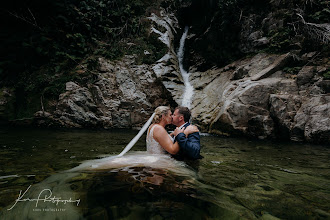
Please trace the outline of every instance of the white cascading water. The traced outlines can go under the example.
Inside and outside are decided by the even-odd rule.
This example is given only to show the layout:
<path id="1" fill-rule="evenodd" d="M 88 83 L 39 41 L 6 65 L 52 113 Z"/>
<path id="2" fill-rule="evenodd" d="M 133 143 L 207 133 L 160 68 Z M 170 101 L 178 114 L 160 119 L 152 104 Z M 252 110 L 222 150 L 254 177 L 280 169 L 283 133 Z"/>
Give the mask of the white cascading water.
<path id="1" fill-rule="evenodd" d="M 178 58 L 180 71 L 184 82 L 185 88 L 182 98 L 182 104 L 180 105 L 190 108 L 193 94 L 194 93 L 193 88 L 190 82 L 189 81 L 189 72 L 185 71 L 183 67 L 184 49 L 185 40 L 187 36 L 189 27 L 187 26 L 186 25 L 185 30 L 180 40 L 180 45 L 178 50 L 177 55 Z"/>

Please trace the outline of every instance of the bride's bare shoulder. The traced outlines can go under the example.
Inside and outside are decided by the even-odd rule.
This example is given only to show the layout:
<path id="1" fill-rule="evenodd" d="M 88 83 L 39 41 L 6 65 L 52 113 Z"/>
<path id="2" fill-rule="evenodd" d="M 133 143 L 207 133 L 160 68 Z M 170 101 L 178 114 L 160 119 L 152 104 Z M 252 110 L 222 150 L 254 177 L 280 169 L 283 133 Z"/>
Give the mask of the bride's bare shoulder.
<path id="1" fill-rule="evenodd" d="M 166 131 L 164 127 L 160 125 L 156 124 L 152 125 L 154 126 L 154 132 L 162 132 Z"/>

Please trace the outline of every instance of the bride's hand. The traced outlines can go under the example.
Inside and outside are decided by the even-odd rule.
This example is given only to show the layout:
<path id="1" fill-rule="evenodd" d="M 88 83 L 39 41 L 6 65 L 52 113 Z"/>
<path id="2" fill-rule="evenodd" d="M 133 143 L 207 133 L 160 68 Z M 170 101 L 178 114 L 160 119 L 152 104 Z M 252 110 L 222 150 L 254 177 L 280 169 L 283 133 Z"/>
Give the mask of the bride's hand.
<path id="1" fill-rule="evenodd" d="M 184 134 L 187 136 L 190 134 L 197 132 L 199 132 L 198 128 L 194 125 L 191 125 L 187 126 L 188 127 L 184 130 Z"/>
<path id="2" fill-rule="evenodd" d="M 173 134 L 174 137 L 178 135 L 180 133 L 184 133 L 184 127 L 180 129 L 181 128 L 177 127 L 172 134 Z"/>

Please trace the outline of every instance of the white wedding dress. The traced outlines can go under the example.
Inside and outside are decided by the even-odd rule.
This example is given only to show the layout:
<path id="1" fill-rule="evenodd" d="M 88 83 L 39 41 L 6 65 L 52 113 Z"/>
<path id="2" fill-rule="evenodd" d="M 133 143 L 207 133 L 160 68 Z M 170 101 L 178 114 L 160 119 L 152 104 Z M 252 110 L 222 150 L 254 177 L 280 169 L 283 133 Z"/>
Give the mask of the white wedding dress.
<path id="1" fill-rule="evenodd" d="M 184 165 L 181 161 L 177 161 L 170 156 L 153 137 L 155 125 L 152 125 L 151 128 L 149 127 L 146 139 L 146 143 L 147 151 L 131 152 L 126 154 L 122 156 L 111 156 L 100 159 L 93 160 L 85 162 L 79 166 L 72 169 L 70 171 L 87 170 L 100 170 L 117 168 L 132 167 L 149 167 L 166 169 L 171 170 L 175 172 L 183 172 L 181 170 Z M 173 139 L 169 134 L 169 136 L 173 141 Z M 188 171 L 183 171 L 184 172 Z"/>
<path id="2" fill-rule="evenodd" d="M 155 140 L 153 136 L 153 133 L 155 126 L 154 124 L 151 128 L 148 129 L 148 131 L 146 141 L 147 149 L 147 153 L 156 154 L 165 154 L 166 151 L 162 148 L 160 144 Z M 150 129 L 150 132 L 149 130 Z"/>

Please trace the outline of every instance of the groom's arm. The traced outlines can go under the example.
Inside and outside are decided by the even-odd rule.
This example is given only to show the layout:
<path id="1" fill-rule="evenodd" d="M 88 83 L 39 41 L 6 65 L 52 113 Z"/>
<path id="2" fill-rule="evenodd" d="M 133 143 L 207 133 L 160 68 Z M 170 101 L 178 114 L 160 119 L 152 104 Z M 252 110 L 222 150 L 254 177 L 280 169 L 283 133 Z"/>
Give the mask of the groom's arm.
<path id="1" fill-rule="evenodd" d="M 183 154 L 188 156 L 189 158 L 194 159 L 199 159 L 201 158 L 200 153 L 200 137 L 199 132 L 196 132 L 189 135 L 188 134 L 188 139 L 184 133 L 179 133 L 176 137 L 175 139 L 178 143 L 180 147 L 180 150 L 182 150 Z"/>

